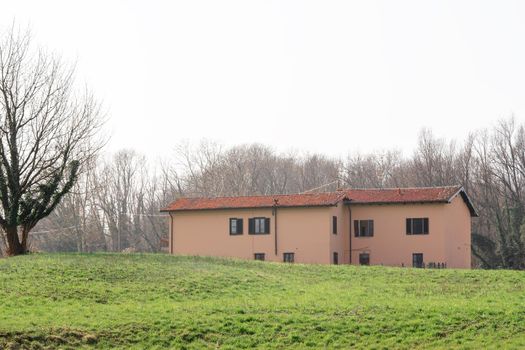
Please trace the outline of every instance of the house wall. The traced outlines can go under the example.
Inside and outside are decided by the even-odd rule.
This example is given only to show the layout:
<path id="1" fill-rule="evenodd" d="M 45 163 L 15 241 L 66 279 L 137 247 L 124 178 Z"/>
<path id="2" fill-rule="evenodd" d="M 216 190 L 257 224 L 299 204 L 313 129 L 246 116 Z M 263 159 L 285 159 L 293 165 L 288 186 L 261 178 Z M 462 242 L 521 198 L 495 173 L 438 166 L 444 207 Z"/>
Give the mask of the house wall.
<path id="1" fill-rule="evenodd" d="M 172 212 L 173 218 L 173 254 L 210 256 L 233 257 L 248 259 L 254 259 L 254 253 L 265 253 L 266 261 L 282 261 L 284 252 L 295 252 L 295 262 L 302 263 L 330 263 L 331 207 L 316 207 L 312 208 L 277 208 L 278 231 L 277 235 L 278 251 L 275 255 L 275 217 L 270 209 L 253 209 L 184 211 Z M 270 234 L 248 235 L 248 219 L 254 217 L 270 217 Z M 243 235 L 229 235 L 229 218 L 243 218 Z"/>
<path id="2" fill-rule="evenodd" d="M 352 220 L 374 220 L 374 237 L 355 237 L 352 222 L 352 264 L 359 264 L 359 254 L 367 251 L 370 255 L 370 264 L 375 265 L 404 266 L 412 266 L 412 253 L 423 253 L 424 263 L 446 263 L 448 268 L 470 268 L 470 225 L 471 219 L 469 211 L 461 197 L 457 196 L 450 204 L 415 204 L 363 205 L 351 205 L 352 215 Z M 423 218 L 429 218 L 429 235 L 406 235 L 406 218 Z"/>
<path id="3" fill-rule="evenodd" d="M 348 243 L 349 239 L 349 224 L 348 207 L 342 203 L 340 203 L 336 206 L 330 208 L 329 221 L 330 219 L 330 260 L 333 264 L 333 253 L 336 252 L 338 253 L 339 264 L 350 264 L 350 251 Z M 338 220 L 337 229 L 337 234 L 333 234 L 332 227 L 332 216 L 336 216 Z"/>
<path id="4" fill-rule="evenodd" d="M 346 205 L 340 202 L 337 206 L 327 207 L 299 208 L 281 208 L 277 209 L 278 231 L 278 251 L 275 255 L 275 218 L 270 209 L 210 210 L 172 212 L 173 220 L 173 236 L 170 241 L 171 252 L 175 254 L 232 257 L 254 259 L 254 253 L 265 253 L 265 259 L 269 261 L 283 261 L 283 252 L 293 252 L 297 263 L 333 263 L 333 252 L 338 252 L 340 264 L 359 264 L 359 252 L 369 252 L 371 265 L 412 266 L 412 253 L 424 253 L 424 262 L 447 263 L 448 268 L 470 268 L 471 253 L 470 248 L 471 220 L 470 213 L 462 198 L 458 196 L 449 204 L 426 204 Z M 406 235 L 406 218 L 420 218 L 429 217 L 429 235 Z M 270 234 L 256 235 L 248 235 L 248 220 L 252 217 L 270 217 Z M 374 237 L 354 237 L 353 220 L 374 220 Z M 229 218 L 244 218 L 244 231 L 242 235 L 229 235 Z M 332 234 L 332 216 L 338 216 L 338 234 Z"/>
<path id="5" fill-rule="evenodd" d="M 364 252 L 370 253 L 370 265 L 412 266 L 412 253 L 423 253 L 424 262 L 446 262 L 445 243 L 445 204 L 389 204 L 387 205 L 351 205 L 352 213 L 352 220 L 374 220 L 374 237 L 355 237 L 352 223 L 352 264 L 359 264 L 359 253 Z M 429 217 L 429 235 L 406 235 L 406 218 L 422 218 Z"/>
<path id="6" fill-rule="evenodd" d="M 471 222 L 470 213 L 468 209 L 460 195 L 458 195 L 452 200 L 451 204 L 445 205 L 446 230 L 445 251 L 447 259 L 447 267 L 452 268 L 471 268 Z"/>

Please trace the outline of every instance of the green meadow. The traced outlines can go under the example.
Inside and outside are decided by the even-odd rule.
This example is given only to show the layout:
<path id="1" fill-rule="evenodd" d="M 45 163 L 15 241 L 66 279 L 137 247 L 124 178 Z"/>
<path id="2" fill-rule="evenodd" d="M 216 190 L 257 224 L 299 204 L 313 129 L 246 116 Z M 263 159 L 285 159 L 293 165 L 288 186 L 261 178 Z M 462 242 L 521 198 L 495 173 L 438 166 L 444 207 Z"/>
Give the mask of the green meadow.
<path id="1" fill-rule="evenodd" d="M 140 349 L 148 348 L 201 349 L 350 349 L 503 348 L 525 348 L 525 271 L 441 270 L 403 268 L 285 264 L 227 259 L 170 256 L 158 254 L 35 254 L 0 260 L 0 349 L 50 349 L 105 348 Z"/>

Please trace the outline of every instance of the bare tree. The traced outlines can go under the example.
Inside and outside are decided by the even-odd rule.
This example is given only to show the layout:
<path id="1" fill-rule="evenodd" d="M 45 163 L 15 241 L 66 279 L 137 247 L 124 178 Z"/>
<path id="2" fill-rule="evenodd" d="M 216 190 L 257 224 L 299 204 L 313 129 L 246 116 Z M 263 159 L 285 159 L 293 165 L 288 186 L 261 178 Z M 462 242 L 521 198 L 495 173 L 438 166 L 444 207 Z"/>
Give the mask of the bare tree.
<path id="1" fill-rule="evenodd" d="M 0 224 L 6 236 L 8 255 L 16 255 L 26 253 L 29 248 L 28 240 L 31 229 L 43 218 L 49 215 L 75 183 L 83 163 L 98 151 L 102 144 L 94 144 L 94 138 L 100 127 L 99 106 L 90 94 L 76 95 L 74 87 L 74 70 L 66 65 L 57 57 L 33 48 L 30 35 L 13 29 L 3 37 L 0 46 Z"/>
<path id="2" fill-rule="evenodd" d="M 130 215 L 134 202 L 134 194 L 137 184 L 140 180 L 140 174 L 143 170 L 145 159 L 144 157 L 131 150 L 121 150 L 114 155 L 111 159 L 105 162 L 99 173 L 98 177 L 99 191 L 96 192 L 98 205 L 104 215 L 104 219 L 109 235 L 110 248 L 114 251 L 120 251 L 129 247 L 131 238 L 132 219 Z"/>
<path id="3" fill-rule="evenodd" d="M 408 164 L 401 156 L 400 151 L 389 151 L 385 152 L 379 152 L 371 154 L 358 154 L 354 156 L 349 156 L 344 166 L 344 179 L 346 185 L 355 188 L 379 188 L 404 186 L 408 178 L 402 175 L 402 171 Z"/>
<path id="4" fill-rule="evenodd" d="M 454 166 L 454 160 L 456 157 L 456 147 L 454 142 L 447 143 L 444 139 L 436 138 L 430 129 L 422 129 L 419 136 L 418 146 L 412 159 L 413 166 L 416 171 L 414 172 L 415 178 L 415 184 L 418 186 L 435 186 L 455 184 L 457 181 Z"/>
<path id="5" fill-rule="evenodd" d="M 491 133 L 486 132 L 478 141 L 476 147 L 478 163 L 477 170 L 477 198 L 482 214 L 482 222 L 486 225 L 476 227 L 477 231 L 473 236 L 474 240 L 473 253 L 488 267 L 496 267 L 525 269 L 525 161 L 525 130 L 523 125 L 517 125 L 514 119 L 501 120 Z"/>
<path id="6" fill-rule="evenodd" d="M 100 188 L 97 165 L 99 159 L 92 159 L 86 166 L 71 190 L 61 201 L 50 215 L 39 222 L 32 234 L 32 247 L 47 251 L 69 251 L 88 252 L 102 250 L 108 250 L 104 234 L 104 223 L 101 211 L 98 204 L 97 197 Z"/>

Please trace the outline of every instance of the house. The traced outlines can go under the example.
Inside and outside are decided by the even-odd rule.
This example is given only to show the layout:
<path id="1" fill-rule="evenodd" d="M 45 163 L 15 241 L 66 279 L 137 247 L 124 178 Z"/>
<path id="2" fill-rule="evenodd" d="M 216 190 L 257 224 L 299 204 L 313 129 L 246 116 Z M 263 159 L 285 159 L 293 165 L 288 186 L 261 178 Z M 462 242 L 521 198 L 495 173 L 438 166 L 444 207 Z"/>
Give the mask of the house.
<path id="1" fill-rule="evenodd" d="M 350 189 L 324 193 L 204 198 L 179 198 L 161 211 L 169 214 L 169 253 L 176 254 L 230 257 L 249 259 L 303 263 L 408 266 L 445 266 L 449 268 L 471 268 L 471 217 L 478 216 L 464 189 L 460 185 L 446 187 L 370 189 Z"/>

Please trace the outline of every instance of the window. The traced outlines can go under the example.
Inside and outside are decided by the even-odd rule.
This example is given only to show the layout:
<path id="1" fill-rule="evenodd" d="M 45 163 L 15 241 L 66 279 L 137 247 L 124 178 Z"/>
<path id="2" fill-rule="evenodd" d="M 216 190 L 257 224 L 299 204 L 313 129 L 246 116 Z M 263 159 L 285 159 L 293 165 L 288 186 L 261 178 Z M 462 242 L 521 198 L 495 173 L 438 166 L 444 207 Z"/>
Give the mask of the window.
<path id="1" fill-rule="evenodd" d="M 413 253 L 413 267 L 418 268 L 423 268 L 424 266 L 423 254 L 421 253 Z"/>
<path id="2" fill-rule="evenodd" d="M 368 253 L 360 253 L 359 256 L 359 264 L 362 265 L 370 265 L 370 254 Z"/>
<path id="3" fill-rule="evenodd" d="M 339 253 L 335 252 L 333 254 L 333 264 L 338 265 L 338 254 Z"/>
<path id="4" fill-rule="evenodd" d="M 283 256 L 283 260 L 284 262 L 293 263 L 294 261 L 294 253 L 287 252 L 289 253 L 284 253 Z"/>
<path id="5" fill-rule="evenodd" d="M 230 218 L 229 222 L 229 226 L 230 230 L 229 229 L 230 235 L 239 235 L 243 233 L 243 219 L 234 218 Z"/>
<path id="6" fill-rule="evenodd" d="M 372 220 L 354 220 L 354 233 L 355 237 L 372 237 L 374 234 L 374 221 Z"/>
<path id="7" fill-rule="evenodd" d="M 406 234 L 408 235 L 412 235 L 429 234 L 429 219 L 427 218 L 407 218 L 406 221 Z"/>
<path id="8" fill-rule="evenodd" d="M 332 232 L 333 234 L 337 234 L 337 216 L 333 216 L 332 219 Z"/>
<path id="9" fill-rule="evenodd" d="M 262 217 L 258 218 L 250 218 L 249 221 L 249 234 L 269 234 L 270 232 L 270 218 L 267 218 Z"/>
<path id="10" fill-rule="evenodd" d="M 254 255 L 254 259 L 257 260 L 261 261 L 265 261 L 265 253 L 255 253 Z"/>

